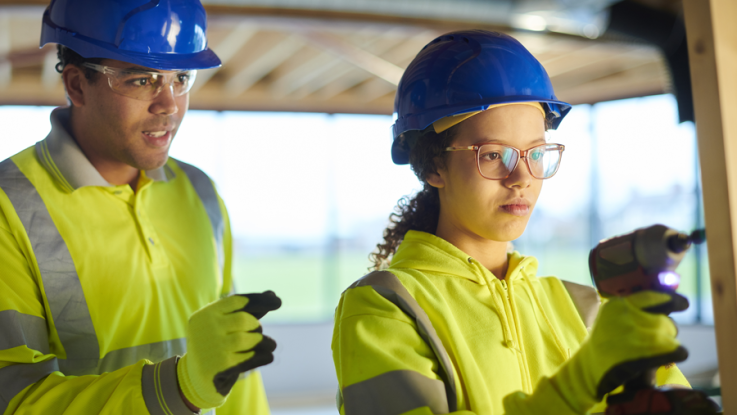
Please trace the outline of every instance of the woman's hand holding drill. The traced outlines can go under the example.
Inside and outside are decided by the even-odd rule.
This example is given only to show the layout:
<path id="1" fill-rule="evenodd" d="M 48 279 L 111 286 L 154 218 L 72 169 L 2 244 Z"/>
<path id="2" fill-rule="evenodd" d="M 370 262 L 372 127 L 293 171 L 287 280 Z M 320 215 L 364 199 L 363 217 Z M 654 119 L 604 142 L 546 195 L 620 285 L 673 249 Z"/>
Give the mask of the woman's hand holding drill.
<path id="1" fill-rule="evenodd" d="M 684 361 L 687 357 L 687 352 L 676 339 L 677 328 L 674 322 L 666 314 L 672 311 L 681 311 L 688 307 L 688 301 L 678 294 L 649 291 L 644 291 L 625 297 L 613 297 L 603 304 L 589 337 L 581 346 L 579 350 L 561 369 L 552 379 L 559 385 L 559 389 L 569 403 L 577 400 L 585 406 L 590 406 L 601 400 L 604 396 L 641 372 L 670 363 Z"/>
<path id="2" fill-rule="evenodd" d="M 528 414 L 545 413 L 545 407 L 550 404 L 551 395 L 545 393 L 551 391 L 570 406 L 571 413 L 585 413 L 608 393 L 643 371 L 656 368 L 666 364 L 685 360 L 688 354 L 676 339 L 677 331 L 676 325 L 666 314 L 672 311 L 681 311 L 689 306 L 687 300 L 678 294 L 649 291 L 644 291 L 625 297 L 613 297 L 602 305 L 589 337 L 582 343 L 580 348 L 550 379 L 542 379 L 536 390 L 545 389 L 544 393 L 528 395 L 521 392 L 507 396 L 503 402 L 507 413 Z"/>

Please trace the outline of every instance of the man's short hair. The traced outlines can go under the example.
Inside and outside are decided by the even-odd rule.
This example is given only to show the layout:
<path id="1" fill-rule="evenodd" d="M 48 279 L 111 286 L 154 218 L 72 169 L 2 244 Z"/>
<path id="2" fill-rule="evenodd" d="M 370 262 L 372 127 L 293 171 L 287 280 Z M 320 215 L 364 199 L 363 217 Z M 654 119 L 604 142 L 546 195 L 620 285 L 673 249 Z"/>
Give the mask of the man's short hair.
<path id="1" fill-rule="evenodd" d="M 87 67 L 82 66 L 83 63 L 88 62 L 98 64 L 104 59 L 100 58 L 84 58 L 73 50 L 61 44 L 57 44 L 57 56 L 59 60 L 55 67 L 57 72 L 62 73 L 64 68 L 68 65 L 73 65 L 83 70 L 86 78 L 92 82 L 96 81 L 99 72 Z"/>

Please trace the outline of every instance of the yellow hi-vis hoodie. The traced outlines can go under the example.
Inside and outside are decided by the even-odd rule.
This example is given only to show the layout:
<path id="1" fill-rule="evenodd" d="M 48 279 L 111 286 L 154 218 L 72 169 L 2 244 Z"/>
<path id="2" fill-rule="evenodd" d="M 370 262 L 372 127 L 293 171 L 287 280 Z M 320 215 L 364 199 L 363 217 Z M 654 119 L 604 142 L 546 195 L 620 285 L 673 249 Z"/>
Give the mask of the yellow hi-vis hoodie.
<path id="1" fill-rule="evenodd" d="M 358 281 L 345 291 L 336 310 L 332 347 L 339 385 L 338 404 L 343 415 L 424 415 L 446 413 L 491 415 L 505 413 L 503 397 L 519 391 L 535 395 L 537 404 L 544 403 L 545 414 L 574 414 L 548 379 L 579 347 L 589 332 L 563 282 L 555 277 L 536 277 L 538 261 L 515 252 L 509 255 L 508 274 L 501 281 L 477 261 L 443 239 L 424 232 L 409 231 L 393 258 L 388 273 L 373 273 Z M 689 384 L 673 364 L 658 371 L 658 384 Z M 590 412 L 602 412 L 604 405 L 600 404 Z"/>

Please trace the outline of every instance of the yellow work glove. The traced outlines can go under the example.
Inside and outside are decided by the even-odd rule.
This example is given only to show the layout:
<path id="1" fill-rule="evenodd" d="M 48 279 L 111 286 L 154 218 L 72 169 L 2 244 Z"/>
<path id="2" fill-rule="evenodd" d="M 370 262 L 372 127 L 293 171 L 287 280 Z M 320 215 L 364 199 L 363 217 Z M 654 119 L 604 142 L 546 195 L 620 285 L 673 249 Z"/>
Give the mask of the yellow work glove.
<path id="1" fill-rule="evenodd" d="M 579 350 L 549 379 L 543 379 L 538 387 L 545 390 L 541 395 L 551 392 L 567 403 L 574 413 L 585 413 L 595 404 L 601 401 L 605 395 L 643 371 L 659 367 L 666 364 L 685 360 L 688 354 L 676 339 L 677 329 L 674 323 L 666 314 L 672 311 L 681 311 L 688 307 L 688 301 L 680 295 L 651 291 L 643 291 L 626 297 L 613 297 L 603 304 L 589 336 L 582 344 Z M 529 396 L 519 392 L 505 397 L 504 404 L 507 413 L 534 413 L 547 403 L 557 401 L 557 397 L 537 396 L 538 388 L 535 393 Z"/>
<path id="2" fill-rule="evenodd" d="M 276 344 L 271 338 L 264 336 L 258 319 L 269 311 L 279 308 L 281 301 L 272 291 L 259 294 L 234 295 L 215 302 L 195 312 L 190 318 L 187 333 L 187 352 L 177 363 L 177 374 L 180 387 L 185 397 L 194 405 L 200 408 L 213 408 L 221 406 L 241 373 L 272 362 Z"/>

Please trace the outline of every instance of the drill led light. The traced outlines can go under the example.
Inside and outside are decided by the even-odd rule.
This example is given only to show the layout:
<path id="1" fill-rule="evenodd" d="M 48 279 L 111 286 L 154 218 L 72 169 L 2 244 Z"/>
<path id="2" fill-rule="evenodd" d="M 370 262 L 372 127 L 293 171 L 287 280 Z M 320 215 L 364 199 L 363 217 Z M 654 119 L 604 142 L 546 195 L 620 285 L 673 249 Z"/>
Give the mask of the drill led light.
<path id="1" fill-rule="evenodd" d="M 658 278 L 661 285 L 669 288 L 676 289 L 680 282 L 680 275 L 675 272 L 671 271 L 665 271 L 658 274 Z"/>

